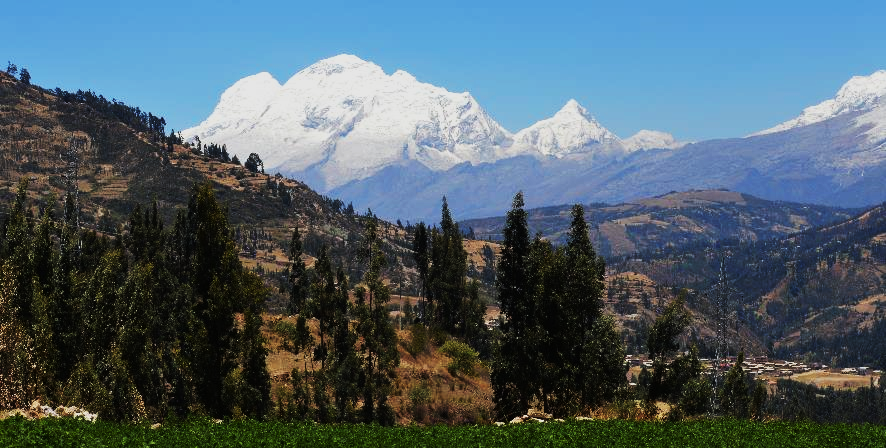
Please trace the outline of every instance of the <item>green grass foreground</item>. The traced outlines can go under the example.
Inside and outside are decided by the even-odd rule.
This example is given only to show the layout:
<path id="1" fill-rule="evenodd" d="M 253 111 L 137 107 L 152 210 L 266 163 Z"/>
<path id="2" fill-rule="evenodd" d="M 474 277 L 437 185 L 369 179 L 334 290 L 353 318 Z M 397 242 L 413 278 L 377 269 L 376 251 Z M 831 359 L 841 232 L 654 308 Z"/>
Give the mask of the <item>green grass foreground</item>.
<path id="1" fill-rule="evenodd" d="M 71 447 L 76 446 L 102 447 L 145 446 L 222 447 L 234 446 L 289 447 L 346 446 L 421 447 L 430 446 L 451 447 L 598 446 L 608 448 L 662 446 L 685 447 L 854 447 L 886 447 L 886 426 L 841 424 L 826 425 L 803 422 L 781 422 L 763 423 L 729 420 L 698 421 L 683 423 L 661 423 L 618 420 L 509 425 L 502 427 L 488 425 L 482 426 L 383 427 L 347 424 L 338 425 L 290 424 L 271 422 L 239 421 L 216 424 L 203 420 L 165 426 L 155 430 L 142 426 L 101 422 L 93 423 L 68 419 L 47 419 L 32 421 L 17 418 L 0 421 L 0 446 L 8 447 L 31 446 Z"/>

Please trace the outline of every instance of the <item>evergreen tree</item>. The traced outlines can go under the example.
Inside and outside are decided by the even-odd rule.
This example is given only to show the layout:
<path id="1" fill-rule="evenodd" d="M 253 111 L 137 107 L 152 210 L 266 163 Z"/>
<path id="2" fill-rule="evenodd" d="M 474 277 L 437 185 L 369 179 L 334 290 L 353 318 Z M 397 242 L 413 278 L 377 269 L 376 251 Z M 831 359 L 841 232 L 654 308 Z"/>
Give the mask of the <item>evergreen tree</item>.
<path id="1" fill-rule="evenodd" d="M 337 292 L 334 304 L 334 326 L 331 369 L 332 373 L 332 383 L 335 407 L 337 412 L 336 420 L 340 422 L 351 421 L 356 411 L 356 406 L 360 392 L 359 384 L 361 365 L 355 347 L 357 340 L 357 335 L 351 326 L 347 278 L 340 267 L 337 273 Z"/>
<path id="2" fill-rule="evenodd" d="M 529 233 L 522 191 L 514 197 L 511 210 L 507 213 L 497 287 L 501 310 L 507 319 L 501 328 L 503 332 L 491 370 L 491 381 L 494 393 L 493 398 L 499 418 L 506 418 L 521 414 L 526 411 L 530 400 L 535 393 L 533 387 L 539 375 L 537 359 L 538 352 L 532 340 L 536 326 L 537 308 L 532 298 L 529 262 L 530 248 Z"/>
<path id="3" fill-rule="evenodd" d="M 313 282 L 311 286 L 311 316 L 318 320 L 320 341 L 314 350 L 313 359 L 321 361 L 321 368 L 325 368 L 326 361 L 329 348 L 326 339 L 331 333 L 335 323 L 335 310 L 336 290 L 335 279 L 332 264 L 328 254 L 328 247 L 323 243 L 314 266 Z"/>
<path id="4" fill-rule="evenodd" d="M 253 173 L 264 172 L 263 162 L 260 157 L 257 153 L 251 153 L 248 157 L 244 165 L 245 168 Z"/>
<path id="5" fill-rule="evenodd" d="M 723 384 L 718 392 L 719 397 L 720 411 L 727 415 L 739 418 L 745 418 L 749 416 L 750 404 L 750 399 L 748 385 L 748 381 L 742 367 L 744 360 L 744 354 L 742 350 L 739 354 L 735 363 L 726 374 Z"/>
<path id="6" fill-rule="evenodd" d="M 177 220 L 173 238 L 177 253 L 173 257 L 185 266 L 183 284 L 190 285 L 193 310 L 197 318 L 196 327 L 189 330 L 189 340 L 186 347 L 195 372 L 200 372 L 195 378 L 197 399 L 204 405 L 211 415 L 227 415 L 230 411 L 230 403 L 223 399 L 224 383 L 237 366 L 237 328 L 233 313 L 245 310 L 244 299 L 239 288 L 243 269 L 240 264 L 227 219 L 227 211 L 217 202 L 210 183 L 202 183 L 194 188 L 187 210 Z"/>
<path id="7" fill-rule="evenodd" d="M 615 321 L 611 316 L 599 316 L 590 330 L 590 335 L 584 343 L 584 349 L 579 360 L 578 377 L 581 396 L 581 404 L 583 408 L 591 407 L 614 399 L 619 388 L 624 386 L 626 382 L 625 353 L 622 338 L 617 329 Z"/>
<path id="8" fill-rule="evenodd" d="M 429 324 L 429 317 L 425 311 L 426 307 L 425 301 L 430 263 L 429 252 L 429 238 L 427 226 L 423 222 L 419 222 L 415 229 L 413 240 L 413 255 L 418 273 L 420 285 L 419 288 L 419 310 L 425 323 Z"/>
<path id="9" fill-rule="evenodd" d="M 307 361 L 305 361 L 305 371 L 300 371 L 298 367 L 294 367 L 290 373 L 290 384 L 292 388 L 292 395 L 285 401 L 278 393 L 278 406 L 277 413 L 279 417 L 289 420 L 295 419 L 300 420 L 306 420 L 312 417 L 311 406 L 311 394 L 309 382 L 310 374 L 307 367 Z M 306 354 L 305 359 L 312 352 L 314 341 L 307 324 L 306 313 L 300 313 L 297 318 L 295 324 L 282 320 L 276 322 L 272 329 L 282 340 L 281 348 L 297 356 L 302 353 Z"/>
<path id="10" fill-rule="evenodd" d="M 270 410 L 271 404 L 270 393 L 271 385 L 266 363 L 268 352 L 265 339 L 261 332 L 262 320 L 261 312 L 267 292 L 260 278 L 255 274 L 243 271 L 241 279 L 243 297 L 246 302 L 246 308 L 243 316 L 244 322 L 239 344 L 240 358 L 240 363 L 242 371 L 242 383 L 240 393 L 240 409 L 243 414 L 255 418 L 264 418 Z"/>
<path id="11" fill-rule="evenodd" d="M 360 287 L 355 291 L 357 299 L 357 332 L 363 341 L 360 347 L 363 359 L 361 379 L 363 405 L 361 412 L 363 421 L 389 425 L 394 423 L 394 413 L 387 401 L 392 391 L 392 383 L 396 375 L 395 370 L 399 363 L 399 354 L 397 348 L 397 335 L 388 318 L 387 303 L 390 298 L 389 290 L 382 280 L 381 274 L 385 261 L 375 219 L 368 219 L 366 225 L 361 250 L 362 256 L 368 265 L 362 281 L 365 287 Z"/>
<path id="12" fill-rule="evenodd" d="M 292 264 L 290 270 L 289 281 L 291 289 L 290 292 L 290 300 L 287 308 L 287 312 L 292 315 L 299 314 L 303 312 L 305 308 L 310 287 L 310 281 L 304 261 L 301 259 L 303 254 L 301 237 L 299 229 L 296 225 L 293 232 L 289 248 L 289 257 Z"/>
<path id="13" fill-rule="evenodd" d="M 22 83 L 26 85 L 30 85 L 31 77 L 31 76 L 27 68 L 22 68 L 20 72 L 20 79 Z"/>
<path id="14" fill-rule="evenodd" d="M 56 378 L 60 381 L 64 381 L 69 378 L 77 362 L 79 347 L 78 340 L 80 317 L 77 300 L 81 293 L 80 289 L 83 282 L 77 280 L 83 277 L 79 274 L 77 255 L 78 236 L 74 225 L 73 213 L 69 213 L 67 219 L 63 221 L 60 233 L 58 247 L 53 265 L 52 292 L 52 307 L 54 311 L 53 328 L 52 332 L 54 340 L 53 345 L 57 348 L 56 369 Z M 66 210 L 73 204 L 72 195 L 68 194 L 65 201 Z"/>
<path id="15" fill-rule="evenodd" d="M 529 263 L 528 270 L 529 274 L 530 300 L 535 305 L 534 319 L 526 329 L 527 341 L 537 353 L 530 368 L 538 369 L 530 390 L 542 401 L 545 411 L 560 415 L 568 413 L 575 404 L 578 390 L 572 382 L 576 374 L 577 364 L 568 362 L 568 346 L 576 341 L 564 341 L 565 322 L 567 317 L 561 310 L 566 299 L 563 292 L 564 277 L 567 270 L 560 250 L 555 250 L 552 244 L 537 235 L 530 246 Z"/>
<path id="16" fill-rule="evenodd" d="M 484 318 L 486 310 L 486 304 L 480 299 L 480 283 L 476 280 L 472 280 L 467 287 L 467 295 L 462 305 L 461 313 L 462 319 L 461 324 L 464 338 L 482 354 L 488 355 L 489 345 L 487 330 L 484 322 Z"/>
<path id="17" fill-rule="evenodd" d="M 430 264 L 428 275 L 428 296 L 435 309 L 434 323 L 450 333 L 455 333 L 461 324 L 464 309 L 463 304 L 466 295 L 465 280 L 467 269 L 466 263 L 467 255 L 463 247 L 462 237 L 457 224 L 453 219 L 449 210 L 447 201 L 444 196 L 442 203 L 440 232 L 431 231 Z"/>
<path id="18" fill-rule="evenodd" d="M 10 305 L 14 311 L 17 319 L 22 322 L 32 322 L 31 303 L 34 271 L 34 267 L 31 257 L 31 241 L 32 229 L 27 216 L 28 211 L 26 202 L 28 182 L 23 179 L 20 183 L 12 206 L 9 210 L 7 219 L 4 223 L 2 241 L 0 241 L 0 259 L 8 260 L 11 269 L 17 273 L 16 278 L 15 292 L 12 296 Z"/>
<path id="19" fill-rule="evenodd" d="M 575 367 L 571 382 L 580 396 L 581 406 L 592 406 L 612 398 L 615 391 L 623 382 L 623 349 L 614 328 L 609 320 L 600 320 L 603 307 L 605 264 L 602 257 L 597 256 L 590 239 L 588 224 L 585 220 L 583 207 L 577 204 L 572 207 L 572 220 L 565 249 L 565 262 L 568 267 L 564 283 L 565 287 L 563 309 L 564 321 L 559 333 L 563 339 L 558 344 L 568 348 L 565 363 Z M 588 356 L 594 352 L 599 356 Z M 613 359 L 620 356 L 620 360 Z"/>
<path id="20" fill-rule="evenodd" d="M 682 388 L 689 380 L 697 377 L 703 370 L 697 355 L 697 349 L 693 348 L 687 355 L 677 356 L 668 364 L 668 360 L 674 356 L 679 347 L 677 337 L 685 331 L 691 321 L 691 316 L 685 306 L 686 291 L 684 289 L 666 308 L 664 312 L 658 317 L 649 331 L 647 342 L 648 355 L 653 361 L 653 370 L 650 376 L 648 391 L 648 399 L 653 400 L 662 398 L 674 401 L 679 397 Z"/>

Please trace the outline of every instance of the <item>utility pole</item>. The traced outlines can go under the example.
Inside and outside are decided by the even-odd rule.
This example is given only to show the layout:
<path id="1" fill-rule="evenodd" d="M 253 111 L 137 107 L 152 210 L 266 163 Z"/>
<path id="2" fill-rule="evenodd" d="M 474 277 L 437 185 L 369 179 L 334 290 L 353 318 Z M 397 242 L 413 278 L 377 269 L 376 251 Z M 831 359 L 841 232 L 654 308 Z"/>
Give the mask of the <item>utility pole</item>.
<path id="1" fill-rule="evenodd" d="M 73 197 L 73 210 L 65 209 L 65 220 L 69 222 L 73 222 L 76 229 L 80 229 L 79 210 L 79 187 L 78 182 L 80 162 L 80 153 L 86 148 L 87 140 L 72 135 L 68 148 L 63 154 L 63 159 L 66 164 L 65 178 L 67 193 Z M 72 212 L 75 216 L 67 216 Z"/>
<path id="2" fill-rule="evenodd" d="M 720 262 L 718 280 L 714 288 L 715 305 L 716 313 L 716 342 L 715 367 L 713 375 L 713 386 L 714 392 L 711 398 L 711 407 L 714 414 L 718 413 L 720 404 L 717 395 L 717 391 L 721 385 L 723 373 L 721 366 L 724 361 L 728 359 L 728 344 L 727 337 L 729 313 L 728 305 L 730 292 L 732 292 L 728 284 L 728 277 L 726 269 L 726 264 L 727 256 L 725 252 L 720 254 Z"/>

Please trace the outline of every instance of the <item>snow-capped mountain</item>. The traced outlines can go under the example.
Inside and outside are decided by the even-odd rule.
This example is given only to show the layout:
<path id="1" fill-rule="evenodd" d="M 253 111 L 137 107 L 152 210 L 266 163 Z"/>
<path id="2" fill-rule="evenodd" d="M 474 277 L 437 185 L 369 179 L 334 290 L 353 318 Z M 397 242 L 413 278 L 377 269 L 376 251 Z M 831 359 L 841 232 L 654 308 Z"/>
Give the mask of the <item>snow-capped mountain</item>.
<path id="1" fill-rule="evenodd" d="M 510 150 L 510 154 L 531 154 L 536 153 L 546 156 L 561 158 L 567 155 L 579 153 L 598 153 L 594 155 L 614 155 L 623 154 L 625 150 L 618 137 L 598 123 L 592 115 L 574 99 L 570 99 L 554 116 L 540 121 L 514 134 L 514 144 Z"/>
<path id="2" fill-rule="evenodd" d="M 261 154 L 267 171 L 296 176 L 324 193 L 353 201 L 359 208 L 368 207 L 383 217 L 433 219 L 440 197 L 445 195 L 458 217 L 474 217 L 502 213 L 517 190 L 525 191 L 527 206 L 597 201 L 612 202 L 682 190 L 727 188 L 770 199 L 849 206 L 860 206 L 884 201 L 886 191 L 886 71 L 850 79 L 833 98 L 804 110 L 799 117 L 751 136 L 685 143 L 664 132 L 643 130 L 624 140 L 605 128 L 578 101 L 570 100 L 555 114 L 513 134 L 496 123 L 469 93 L 455 93 L 417 80 L 403 70 L 387 74 L 378 66 L 352 55 L 339 55 L 316 63 L 300 71 L 282 85 L 265 72 L 242 79 L 225 91 L 213 113 L 202 124 L 182 132 L 186 138 L 198 137 L 204 142 L 223 143 L 242 160 L 252 151 Z"/>
<path id="3" fill-rule="evenodd" d="M 584 155 L 593 160 L 623 156 L 630 150 L 673 147 L 672 139 L 658 137 L 636 140 L 626 145 L 614 134 L 602 126 L 576 100 L 571 100 L 557 113 L 513 135 L 492 119 L 469 93 L 452 93 L 443 88 L 420 82 L 401 69 L 388 76 L 378 65 L 351 55 L 339 55 L 318 62 L 298 72 L 282 85 L 268 73 L 261 73 L 241 79 L 225 91 L 212 114 L 200 124 L 182 132 L 185 138 L 224 144 L 242 160 L 251 152 L 259 152 L 267 169 L 313 179 L 315 188 L 326 191 L 351 181 L 369 177 L 385 167 L 414 161 L 434 171 L 441 171 L 466 162 L 474 165 L 524 155 L 542 158 Z"/>
<path id="4" fill-rule="evenodd" d="M 861 207 L 886 201 L 886 101 L 885 70 L 869 76 L 851 78 L 833 99 L 807 109 L 799 118 L 750 137 L 717 139 L 683 144 L 665 133 L 643 131 L 619 142 L 626 154 L 604 161 L 574 156 L 567 148 L 565 157 L 556 156 L 562 148 L 586 147 L 584 139 L 578 138 L 575 145 L 564 144 L 571 133 L 559 131 L 557 123 L 580 123 L 573 130 L 589 124 L 575 117 L 584 115 L 574 104 L 572 113 L 563 113 L 570 120 L 546 120 L 514 135 L 515 142 L 524 141 L 524 135 L 539 136 L 533 142 L 554 157 L 516 157 L 478 166 L 462 165 L 444 172 L 388 167 L 376 177 L 353 182 L 331 191 L 331 195 L 353 200 L 383 216 L 434 219 L 439 207 L 439 198 L 445 195 L 454 214 L 460 217 L 496 216 L 506 210 L 515 191 L 523 190 L 527 206 L 534 207 L 577 202 L 619 202 L 676 191 L 725 188 L 769 199 L 854 207 Z M 409 191 L 408 195 L 395 197 L 385 194 L 392 186 Z"/>
<path id="5" fill-rule="evenodd" d="M 835 97 L 824 101 L 816 105 L 805 108 L 799 116 L 768 129 L 752 134 L 754 136 L 775 133 L 820 122 L 848 113 L 871 110 L 882 105 L 886 105 L 886 70 L 880 70 L 868 76 L 854 76 L 840 88 Z"/>
<path id="6" fill-rule="evenodd" d="M 239 81 L 224 92 L 214 112 L 198 126 L 181 132 L 187 139 L 197 136 L 204 142 L 224 143 L 241 158 L 251 152 L 258 152 L 268 168 L 291 174 L 315 170 L 326 184 L 317 186 L 323 189 L 368 176 L 385 166 L 415 160 L 435 170 L 447 169 L 461 162 L 477 163 L 495 160 L 500 147 L 510 143 L 511 135 L 490 117 L 469 93 L 455 93 L 418 81 L 404 70 L 388 75 L 378 66 L 351 55 L 339 55 L 318 62 L 300 71 L 282 85 L 265 72 Z"/>
<path id="7" fill-rule="evenodd" d="M 633 151 L 645 149 L 677 149 L 688 144 L 685 142 L 677 141 L 674 136 L 666 132 L 650 130 L 642 130 L 621 142 L 628 151 Z"/>

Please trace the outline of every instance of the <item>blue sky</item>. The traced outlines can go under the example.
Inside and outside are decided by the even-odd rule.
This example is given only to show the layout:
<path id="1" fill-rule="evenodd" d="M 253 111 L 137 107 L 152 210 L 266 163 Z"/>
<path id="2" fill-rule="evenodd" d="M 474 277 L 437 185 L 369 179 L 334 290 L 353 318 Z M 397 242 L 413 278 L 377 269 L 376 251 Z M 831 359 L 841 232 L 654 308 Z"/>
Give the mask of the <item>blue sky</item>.
<path id="1" fill-rule="evenodd" d="M 210 113 L 222 91 L 238 79 L 265 70 L 282 82 L 311 62 L 340 53 L 351 53 L 379 64 L 389 73 L 402 68 L 424 81 L 455 91 L 470 91 L 494 118 L 512 132 L 553 114 L 571 97 L 589 109 L 602 124 L 624 138 L 642 128 L 670 131 L 679 138 L 695 140 L 742 135 L 771 126 L 798 114 L 802 108 L 832 96 L 849 77 L 886 68 L 886 2 L 756 2 L 565 2 L 549 1 L 538 3 L 477 1 L 419 2 L 346 2 L 326 1 L 238 2 L 221 1 L 7 2 L 0 17 L 0 61 L 10 60 L 28 68 L 36 84 L 67 89 L 87 88 L 165 116 L 172 127 L 179 129 L 198 123 Z"/>

